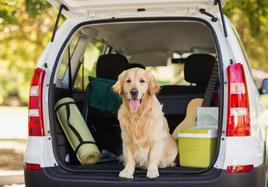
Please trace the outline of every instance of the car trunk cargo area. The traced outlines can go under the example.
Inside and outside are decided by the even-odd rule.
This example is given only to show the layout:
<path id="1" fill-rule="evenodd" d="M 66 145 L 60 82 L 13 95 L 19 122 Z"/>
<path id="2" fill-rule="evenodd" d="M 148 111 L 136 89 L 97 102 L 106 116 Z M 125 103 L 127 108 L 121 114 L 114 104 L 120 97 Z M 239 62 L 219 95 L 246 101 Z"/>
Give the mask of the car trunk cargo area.
<path id="1" fill-rule="evenodd" d="M 116 81 L 119 74 L 124 70 L 135 67 L 145 68 L 155 76 L 161 88 L 157 98 L 163 106 L 163 111 L 169 123 L 170 133 L 187 117 L 187 107 L 191 100 L 199 98 L 203 99 L 200 104 L 204 107 L 217 109 L 217 125 L 212 128 L 221 130 L 221 123 L 222 83 L 217 76 L 214 81 L 210 81 L 213 70 L 220 62 L 216 39 L 214 38 L 213 31 L 207 22 L 200 20 L 164 20 L 160 21 L 147 19 L 140 21 L 119 21 L 115 23 L 84 24 L 73 33 L 71 39 L 61 52 L 59 61 L 56 66 L 55 77 L 56 82 L 52 87 L 51 95 L 53 99 L 51 106 L 52 121 L 51 126 L 56 157 L 60 166 L 69 171 L 83 175 L 92 174 L 101 174 L 104 178 L 116 177 L 123 168 L 123 164 L 118 158 L 122 153 L 119 123 L 117 119 L 116 107 L 108 109 L 96 106 L 97 96 L 92 95 L 93 84 L 95 79 L 108 79 L 112 84 Z M 95 164 L 81 164 L 75 154 L 59 123 L 54 109 L 56 102 L 65 97 L 73 98 L 85 122 L 93 136 L 103 158 Z M 206 176 L 213 176 L 213 165 L 217 157 L 219 146 L 217 134 L 216 142 L 213 148 L 214 153 L 207 167 L 193 167 L 181 166 L 178 160 L 175 167 L 159 169 L 161 177 L 178 177 L 182 179 Z M 135 172 L 134 179 L 146 180 L 146 170 L 137 168 Z M 214 74 L 219 74 L 219 70 L 215 70 Z M 213 90 L 208 91 L 212 84 Z M 108 94 L 110 98 L 117 98 Z"/>

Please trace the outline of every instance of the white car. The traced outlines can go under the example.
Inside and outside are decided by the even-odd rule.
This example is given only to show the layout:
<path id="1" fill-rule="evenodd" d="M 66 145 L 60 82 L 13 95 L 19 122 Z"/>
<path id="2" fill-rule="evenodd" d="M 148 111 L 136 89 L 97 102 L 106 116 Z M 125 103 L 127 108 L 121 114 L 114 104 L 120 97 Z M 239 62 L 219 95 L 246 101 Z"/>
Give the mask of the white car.
<path id="1" fill-rule="evenodd" d="M 29 187 L 39 187 L 48 186 L 63 187 L 76 186 L 82 187 L 89 186 L 139 186 L 216 187 L 224 186 L 233 187 L 264 187 L 266 179 L 265 171 L 266 165 L 266 159 L 265 134 L 259 119 L 262 109 L 259 99 L 260 91 L 263 95 L 268 92 L 268 80 L 264 80 L 263 88 L 259 91 L 256 87 L 248 66 L 246 57 L 235 31 L 227 17 L 222 14 L 223 0 L 109 0 L 103 1 L 87 0 L 48 0 L 51 4 L 59 9 L 59 14 L 56 20 L 52 38 L 45 49 L 38 62 L 31 82 L 29 105 L 29 135 L 25 159 L 25 184 Z M 163 105 L 163 111 L 168 120 L 171 132 L 185 118 L 187 105 L 193 98 L 204 98 L 209 101 L 204 107 L 214 106 L 218 108 L 217 141 L 215 153 L 210 165 L 205 168 L 181 167 L 179 163 L 176 167 L 160 169 L 160 176 L 154 180 L 147 179 L 145 170 L 137 169 L 132 180 L 121 179 L 118 175 L 123 166 L 116 158 L 122 153 L 121 146 L 120 131 L 115 111 L 111 112 L 88 105 L 88 93 L 91 89 L 89 77 L 93 77 L 116 80 L 118 75 L 124 70 L 133 67 L 139 67 L 144 68 L 153 73 L 161 86 L 158 98 Z M 65 135 L 62 131 L 57 120 L 55 109 L 55 103 L 60 99 L 65 97 L 72 97 L 80 110 L 102 154 L 102 160 L 96 164 L 88 165 L 80 164 Z M 210 82 L 213 67 L 217 67 L 216 80 Z M 67 19 L 58 27 L 62 13 Z"/>

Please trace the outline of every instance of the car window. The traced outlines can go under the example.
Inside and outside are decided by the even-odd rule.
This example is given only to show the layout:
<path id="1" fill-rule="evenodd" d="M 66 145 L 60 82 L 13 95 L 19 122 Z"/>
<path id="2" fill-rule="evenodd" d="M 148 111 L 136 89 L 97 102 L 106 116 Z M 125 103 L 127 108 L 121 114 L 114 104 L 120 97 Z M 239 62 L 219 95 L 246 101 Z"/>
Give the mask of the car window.
<path id="1" fill-rule="evenodd" d="M 184 78 L 184 64 L 175 64 L 169 63 L 165 66 L 160 66 L 150 67 L 146 67 L 146 69 L 150 71 L 155 77 L 157 81 L 161 86 L 166 85 L 189 85 L 189 84 Z"/>
<path id="2" fill-rule="evenodd" d="M 62 61 L 59 66 L 59 69 L 58 73 L 57 78 L 61 80 L 63 79 L 67 70 L 69 58 L 68 57 L 68 50 L 66 50 L 66 52 L 64 54 Z M 70 52 L 70 53 L 71 58 L 79 42 L 79 38 L 78 36 L 74 36 L 74 37 L 71 42 L 69 46 L 68 45 Z"/>
<path id="3" fill-rule="evenodd" d="M 156 66 L 152 67 L 150 66 L 145 68 L 148 70 L 153 74 L 158 82 L 161 86 L 168 85 L 193 85 L 195 84 L 191 84 L 185 80 L 184 75 L 184 67 L 185 59 L 193 53 L 182 53 L 180 54 L 175 52 L 171 55 L 173 56 L 169 58 L 167 63 L 166 66 Z M 173 63 L 173 61 L 175 61 L 178 63 Z"/>
<path id="4" fill-rule="evenodd" d="M 146 69 L 152 73 L 155 77 L 158 82 L 161 86 L 168 85 L 173 85 L 192 86 L 196 86 L 196 84 L 194 83 L 187 82 L 184 77 L 184 66 L 186 62 L 187 57 L 188 57 L 193 54 L 197 54 L 188 52 L 186 53 L 179 54 L 177 53 L 173 53 L 172 57 L 169 58 L 167 64 L 164 66 L 147 66 Z M 215 56 L 217 56 L 215 54 L 211 53 L 206 53 Z"/>
<path id="5" fill-rule="evenodd" d="M 84 55 L 81 57 L 80 62 L 81 60 L 80 66 L 78 70 L 77 74 L 74 80 L 74 86 L 73 86 L 75 90 L 84 91 L 89 82 L 88 79 L 89 76 L 91 76 L 95 77 L 96 75 L 96 64 L 98 59 L 100 55 L 104 54 L 105 48 L 107 47 L 104 43 L 97 41 L 91 41 L 93 42 L 89 42 L 87 46 Z"/>

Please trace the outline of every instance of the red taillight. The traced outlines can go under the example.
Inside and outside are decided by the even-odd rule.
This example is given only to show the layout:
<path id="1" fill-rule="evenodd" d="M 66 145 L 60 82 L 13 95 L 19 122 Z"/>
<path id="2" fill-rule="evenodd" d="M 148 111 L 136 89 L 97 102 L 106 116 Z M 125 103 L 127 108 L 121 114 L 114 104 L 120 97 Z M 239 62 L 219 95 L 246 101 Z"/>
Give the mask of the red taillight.
<path id="1" fill-rule="evenodd" d="M 45 70 L 39 68 L 35 69 L 34 74 L 32 78 L 30 90 L 29 104 L 28 109 L 28 114 L 29 118 L 28 120 L 29 136 L 44 136 L 43 116 L 42 103 L 42 91 L 45 74 Z"/>
<path id="2" fill-rule="evenodd" d="M 35 170 L 36 171 L 41 170 L 41 168 L 39 164 L 37 164 L 25 163 L 25 169 L 28 170 Z"/>
<path id="3" fill-rule="evenodd" d="M 241 165 L 239 166 L 228 166 L 226 170 L 227 173 L 236 173 L 251 172 L 254 168 L 254 166 L 252 165 Z"/>
<path id="4" fill-rule="evenodd" d="M 249 136 L 250 134 L 250 121 L 249 108 L 248 93 L 246 81 L 244 71 L 243 65 L 239 63 L 235 64 L 233 64 L 229 66 L 228 66 L 227 70 L 228 74 L 228 107 L 227 126 L 227 130 L 226 135 L 229 136 Z"/>

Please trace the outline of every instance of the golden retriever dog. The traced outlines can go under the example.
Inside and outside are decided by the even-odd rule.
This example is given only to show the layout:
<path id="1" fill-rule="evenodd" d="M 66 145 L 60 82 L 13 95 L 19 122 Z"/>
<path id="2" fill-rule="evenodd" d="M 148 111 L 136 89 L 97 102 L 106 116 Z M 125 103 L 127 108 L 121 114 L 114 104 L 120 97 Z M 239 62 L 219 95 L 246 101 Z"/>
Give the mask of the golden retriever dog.
<path id="1" fill-rule="evenodd" d="M 155 95 L 159 90 L 160 88 L 152 74 L 145 70 L 140 68 L 132 68 L 121 73 L 119 76 L 117 81 L 113 87 L 113 90 L 119 94 L 122 98 L 122 104 L 118 112 L 118 117 L 120 124 L 123 147 L 123 156 L 125 167 L 120 173 L 119 177 L 132 179 L 136 167 L 144 168 L 147 169 L 147 177 L 151 179 L 159 176 L 158 167 L 162 168 L 170 166 L 175 166 L 175 160 L 178 152 L 176 143 L 173 137 L 170 135 L 167 121 L 162 112 L 162 106 Z"/>

